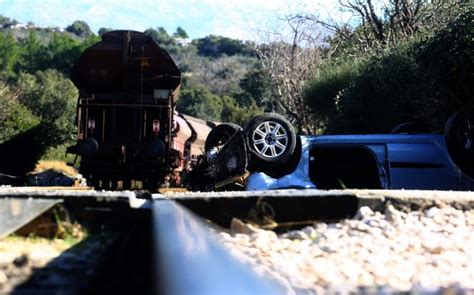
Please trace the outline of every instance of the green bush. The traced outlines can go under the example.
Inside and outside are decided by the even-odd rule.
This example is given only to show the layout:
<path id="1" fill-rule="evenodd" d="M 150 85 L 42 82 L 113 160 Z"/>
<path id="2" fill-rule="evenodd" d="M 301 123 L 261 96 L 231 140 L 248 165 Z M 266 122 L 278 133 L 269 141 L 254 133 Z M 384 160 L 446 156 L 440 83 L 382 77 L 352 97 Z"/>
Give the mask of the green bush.
<path id="1" fill-rule="evenodd" d="M 43 155 L 42 154 L 41 160 L 55 160 L 62 161 L 67 163 L 71 163 L 74 162 L 75 155 L 69 154 L 66 155 L 66 151 L 67 147 L 72 145 L 73 143 L 74 142 L 71 142 L 67 143 L 52 147 L 49 147 Z M 76 160 L 76 164 L 80 163 Z"/>
<path id="2" fill-rule="evenodd" d="M 47 146 L 54 146 L 60 144 L 69 139 L 74 130 L 74 123 L 76 102 L 78 95 L 77 90 L 70 80 L 66 78 L 56 70 L 47 70 L 45 71 L 39 71 L 34 75 L 24 73 L 19 76 L 18 86 L 22 93 L 19 99 L 21 103 L 27 107 L 33 114 L 41 120 L 42 125 L 46 126 L 47 134 L 44 134 L 44 141 Z"/>
<path id="3" fill-rule="evenodd" d="M 320 121 L 326 121 L 331 117 L 335 115 L 339 107 L 340 103 L 339 101 L 345 89 L 347 89 L 360 73 L 363 63 L 361 60 L 356 60 L 352 61 L 348 60 L 332 60 L 322 65 L 322 66 L 319 70 L 318 76 L 307 83 L 304 90 L 304 96 L 306 101 Z"/>
<path id="4" fill-rule="evenodd" d="M 461 109 L 472 109 L 474 104 L 474 9 L 472 7 L 463 13 L 442 30 L 433 37 L 421 43 L 414 48 L 417 61 L 422 72 L 420 95 L 417 97 L 424 106 L 424 111 L 420 113 L 423 119 L 427 121 L 432 125 L 437 125 L 441 124 L 454 112 Z"/>
<path id="5" fill-rule="evenodd" d="M 400 123 L 411 121 L 418 121 L 426 131 L 440 129 L 449 115 L 457 110 L 474 106 L 473 101 L 473 89 L 474 23 L 473 10 L 469 9 L 450 22 L 446 27 L 437 32 L 427 32 L 399 43 L 396 47 L 387 49 L 377 55 L 369 56 L 362 66 L 351 60 L 344 60 L 339 64 L 329 63 L 324 66 L 314 80 L 309 82 L 304 97 L 316 114 L 326 117 L 327 133 L 374 133 L 387 132 Z"/>
<path id="6" fill-rule="evenodd" d="M 0 143 L 7 141 L 16 135 L 34 127 L 39 124 L 39 119 L 33 115 L 31 111 L 20 103 L 17 98 L 17 93 L 4 83 L 0 81 Z"/>
<path id="7" fill-rule="evenodd" d="M 178 111 L 183 113 L 203 119 L 208 120 L 221 120 L 221 116 L 223 105 L 220 97 L 211 93 L 207 88 L 200 86 L 191 88 L 183 89 L 180 94 L 176 107 Z"/>

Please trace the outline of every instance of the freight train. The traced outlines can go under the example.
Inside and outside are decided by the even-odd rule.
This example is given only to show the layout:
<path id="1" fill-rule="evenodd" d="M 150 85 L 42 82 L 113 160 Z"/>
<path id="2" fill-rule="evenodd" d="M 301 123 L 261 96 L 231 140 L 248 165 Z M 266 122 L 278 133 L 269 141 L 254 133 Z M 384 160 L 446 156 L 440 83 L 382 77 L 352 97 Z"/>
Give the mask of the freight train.
<path id="1" fill-rule="evenodd" d="M 77 143 L 68 148 L 66 152 L 80 156 L 80 173 L 88 179 L 95 187 L 113 189 L 120 182 L 124 189 L 130 188 L 132 180 L 139 180 L 145 188 L 153 190 L 159 185 L 169 181 L 178 171 L 186 171 L 194 160 L 201 152 L 208 133 L 216 124 L 176 113 L 175 104 L 181 83 L 181 73 L 169 54 L 155 43 L 152 38 L 140 32 L 120 30 L 108 32 L 102 35 L 101 41 L 86 49 L 73 66 L 71 72 L 71 80 L 79 91 L 77 106 Z"/>

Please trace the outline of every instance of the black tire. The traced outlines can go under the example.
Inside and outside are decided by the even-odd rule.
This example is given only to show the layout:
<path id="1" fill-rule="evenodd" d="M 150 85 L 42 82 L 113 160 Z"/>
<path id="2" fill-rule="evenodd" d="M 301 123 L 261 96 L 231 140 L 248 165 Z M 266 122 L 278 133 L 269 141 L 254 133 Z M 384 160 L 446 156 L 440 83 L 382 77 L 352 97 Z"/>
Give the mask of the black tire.
<path id="1" fill-rule="evenodd" d="M 415 122 L 406 122 L 396 126 L 396 127 L 391 130 L 390 134 L 392 134 L 415 133 L 417 123 Z"/>
<path id="2" fill-rule="evenodd" d="M 205 151 L 206 153 L 211 149 L 215 147 L 221 146 L 228 142 L 233 135 L 241 128 L 239 125 L 231 123 L 222 123 L 213 128 L 208 135 L 205 142 Z"/>
<path id="3" fill-rule="evenodd" d="M 265 113 L 265 114 L 257 116 L 249 121 L 244 128 L 243 132 L 250 152 L 253 158 L 257 160 L 257 167 L 261 164 L 267 168 L 270 166 L 285 164 L 295 151 L 296 143 L 296 133 L 290 122 L 282 116 L 274 113 Z"/>
<path id="4" fill-rule="evenodd" d="M 447 146 L 451 156 L 456 164 L 464 171 L 472 177 L 474 177 L 474 115 L 467 112 L 460 112 L 455 113 L 449 117 L 444 127 L 444 134 Z"/>
<path id="5" fill-rule="evenodd" d="M 474 115 L 467 112 L 456 112 L 449 117 L 444 126 L 444 134 L 448 148 L 453 157 L 459 159 L 474 159 Z"/>

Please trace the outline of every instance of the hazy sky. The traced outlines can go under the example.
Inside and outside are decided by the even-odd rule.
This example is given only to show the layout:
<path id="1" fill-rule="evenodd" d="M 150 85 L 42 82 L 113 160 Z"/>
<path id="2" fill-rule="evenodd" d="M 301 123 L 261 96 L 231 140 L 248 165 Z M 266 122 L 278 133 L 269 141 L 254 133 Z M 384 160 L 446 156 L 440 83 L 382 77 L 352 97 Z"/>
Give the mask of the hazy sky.
<path id="1" fill-rule="evenodd" d="M 162 26 L 171 34 L 179 25 L 193 38 L 200 38 L 211 34 L 226 36 L 239 39 L 258 39 L 257 28 L 275 28 L 278 18 L 291 11 L 301 10 L 315 12 L 324 18 L 330 15 L 337 18 L 345 18 L 338 10 L 338 0 L 200 0 L 170 0 L 166 1 L 158 0 L 141 0 L 137 1 L 123 0 L 105 0 L 101 1 L 85 0 L 0 0 L 0 15 L 15 19 L 24 23 L 31 21 L 37 25 L 65 27 L 76 20 L 85 20 L 96 34 L 100 27 L 107 27 L 117 29 L 131 29 L 141 31 L 151 27 L 155 28 Z"/>

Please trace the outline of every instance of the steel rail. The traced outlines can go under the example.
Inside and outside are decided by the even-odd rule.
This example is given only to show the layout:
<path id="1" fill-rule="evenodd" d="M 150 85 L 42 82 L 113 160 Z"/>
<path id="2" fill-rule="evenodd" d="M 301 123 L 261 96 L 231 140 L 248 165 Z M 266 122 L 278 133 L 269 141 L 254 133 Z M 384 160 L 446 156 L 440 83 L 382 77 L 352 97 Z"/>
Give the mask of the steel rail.
<path id="1" fill-rule="evenodd" d="M 260 277 L 247 266 L 237 260 L 219 243 L 212 237 L 211 233 L 202 220 L 174 201 L 159 198 L 152 203 L 154 245 L 156 272 L 156 287 L 158 293 L 167 294 L 278 294 L 286 293 L 282 287 L 273 281 Z"/>

